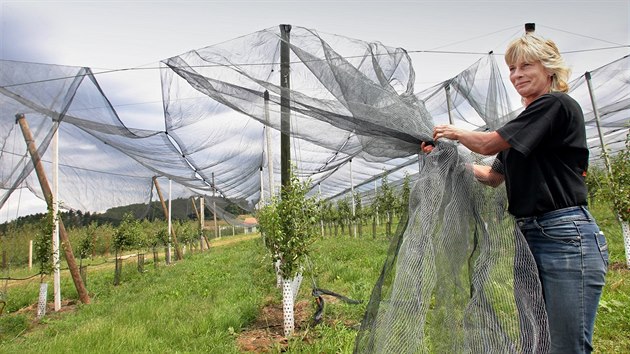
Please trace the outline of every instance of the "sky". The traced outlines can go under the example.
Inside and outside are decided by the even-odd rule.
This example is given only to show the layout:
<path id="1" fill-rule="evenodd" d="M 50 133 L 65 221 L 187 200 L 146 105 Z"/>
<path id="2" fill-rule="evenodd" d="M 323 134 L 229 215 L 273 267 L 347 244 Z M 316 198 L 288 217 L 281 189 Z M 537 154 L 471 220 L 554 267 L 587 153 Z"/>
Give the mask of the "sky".
<path id="1" fill-rule="evenodd" d="M 416 92 L 455 76 L 479 59 L 484 52 L 503 53 L 509 41 L 521 35 L 525 23 L 535 23 L 537 33 L 556 42 L 576 77 L 630 53 L 630 0 L 516 1 L 512 0 L 488 1 L 439 0 L 435 1 L 346 1 L 342 0 L 328 1 L 301 0 L 289 1 L 98 1 L 16 1 L 0 0 L 0 59 L 88 67 L 96 73 L 108 70 L 139 68 L 145 69 L 97 75 L 97 80 L 123 120 L 133 126 L 159 129 L 162 124 L 160 74 L 156 68 L 161 60 L 282 24 L 306 27 L 319 31 L 404 48 L 410 53 L 416 74 Z M 35 199 L 27 191 L 15 196 L 0 211 L 0 222 L 28 213 L 45 211 L 44 202 Z"/>

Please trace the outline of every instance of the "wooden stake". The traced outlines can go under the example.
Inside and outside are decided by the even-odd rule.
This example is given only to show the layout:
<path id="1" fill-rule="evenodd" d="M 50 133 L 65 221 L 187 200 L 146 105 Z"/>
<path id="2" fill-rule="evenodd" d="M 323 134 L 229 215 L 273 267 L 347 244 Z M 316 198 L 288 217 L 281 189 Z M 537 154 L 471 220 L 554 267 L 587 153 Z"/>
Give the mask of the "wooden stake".
<path id="1" fill-rule="evenodd" d="M 26 142 L 28 150 L 35 168 L 36 173 L 46 201 L 48 208 L 52 208 L 53 198 L 51 189 L 43 167 L 41 161 L 34 139 L 24 115 L 21 113 L 15 115 L 18 124 L 19 124 Z M 90 304 L 90 298 L 83 282 L 81 278 L 79 270 L 76 263 L 66 229 L 61 219 L 59 219 L 59 232 L 61 240 L 61 244 L 64 251 L 65 256 L 73 281 L 81 302 L 85 304 Z"/>

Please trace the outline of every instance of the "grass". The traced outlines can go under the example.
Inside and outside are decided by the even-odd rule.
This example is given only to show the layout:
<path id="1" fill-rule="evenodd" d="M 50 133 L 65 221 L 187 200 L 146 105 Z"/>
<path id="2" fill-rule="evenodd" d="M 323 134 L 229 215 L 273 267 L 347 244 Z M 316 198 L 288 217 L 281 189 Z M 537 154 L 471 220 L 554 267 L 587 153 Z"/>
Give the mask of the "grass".
<path id="1" fill-rule="evenodd" d="M 237 343 L 239 336 L 252 327 L 264 306 L 281 303 L 281 293 L 275 286 L 275 278 L 260 239 L 249 236 L 215 239 L 209 252 L 197 253 L 173 265 L 154 268 L 149 254 L 146 259 L 145 273 L 138 273 L 133 257 L 124 265 L 121 285 L 113 287 L 113 266 L 90 270 L 87 283 L 93 303 L 89 305 L 76 305 L 76 311 L 50 312 L 40 321 L 33 321 L 32 311 L 19 310 L 37 302 L 38 278 L 9 288 L 9 306 L 0 318 L 0 353 L 66 353 L 70 352 L 93 353 L 177 352 L 188 353 L 240 353 Z M 364 302 L 358 306 L 326 298 L 324 323 L 314 327 L 309 325 L 300 329 L 287 345 L 277 344 L 271 352 L 304 353 L 352 353 L 357 326 L 361 321 L 366 304 L 386 256 L 388 241 L 383 235 L 373 240 L 370 235 L 360 239 L 328 237 L 315 242 L 298 301 L 308 301 L 309 316 L 314 308 L 313 299 L 310 293 L 312 284 Z M 598 353 L 630 353 L 630 288 L 629 271 L 624 269 L 625 259 L 621 229 L 607 208 L 593 208 L 592 212 L 608 238 L 611 264 L 596 324 L 594 343 Z M 63 298 L 77 299 L 76 292 L 67 276 L 62 281 Z"/>

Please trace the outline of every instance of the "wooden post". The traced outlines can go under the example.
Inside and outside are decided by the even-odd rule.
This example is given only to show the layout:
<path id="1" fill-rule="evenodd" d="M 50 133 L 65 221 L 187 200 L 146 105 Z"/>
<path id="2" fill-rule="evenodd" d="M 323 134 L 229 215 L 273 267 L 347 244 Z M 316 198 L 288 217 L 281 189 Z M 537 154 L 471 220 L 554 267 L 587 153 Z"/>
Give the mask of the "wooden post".
<path id="1" fill-rule="evenodd" d="M 281 36 L 280 49 L 280 59 L 281 109 L 281 184 L 283 189 L 290 185 L 290 163 L 291 159 L 290 142 L 290 111 L 291 107 L 290 92 L 290 35 L 291 25 L 280 25 Z"/>
<path id="2" fill-rule="evenodd" d="M 162 206 L 165 218 L 168 219 L 169 215 L 169 211 L 164 200 L 159 184 L 157 180 L 157 176 L 153 176 L 153 182 L 155 186 Z M 172 231 L 173 239 L 175 246 L 177 260 L 181 260 L 183 258 L 178 244 L 176 234 L 174 228 Z"/>
<path id="3" fill-rule="evenodd" d="M 195 198 L 193 197 L 191 197 L 190 200 L 193 207 L 193 209 L 198 220 L 200 219 L 200 215 L 195 202 Z"/>
<path id="4" fill-rule="evenodd" d="M 200 229 L 202 246 L 205 241 L 206 248 L 209 249 L 210 247 L 208 240 L 205 235 L 204 236 L 203 230 L 205 230 L 205 196 L 201 195 L 203 196 L 200 196 Z M 200 248 L 203 249 L 203 246 Z"/>
<path id="5" fill-rule="evenodd" d="M 17 122 L 20 126 L 30 155 L 43 193 L 48 207 L 51 208 L 53 203 L 52 192 L 45 173 L 34 139 L 24 115 L 20 113 L 15 115 Z M 81 278 L 80 273 L 75 260 L 68 235 L 62 220 L 60 218 L 59 223 L 59 232 L 63 249 L 68 267 L 80 300 L 84 304 L 90 304 L 90 298 L 83 282 Z"/>

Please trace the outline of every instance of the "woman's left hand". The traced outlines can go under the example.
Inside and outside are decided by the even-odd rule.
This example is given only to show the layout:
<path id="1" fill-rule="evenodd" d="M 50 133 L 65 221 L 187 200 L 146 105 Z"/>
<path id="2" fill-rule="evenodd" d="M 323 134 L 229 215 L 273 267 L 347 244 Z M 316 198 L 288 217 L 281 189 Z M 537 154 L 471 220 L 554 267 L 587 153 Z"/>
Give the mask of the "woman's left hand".
<path id="1" fill-rule="evenodd" d="M 459 140 L 460 135 L 462 130 L 457 128 L 452 125 L 441 125 L 434 127 L 433 138 L 436 141 L 441 138 L 447 138 L 453 140 Z"/>

